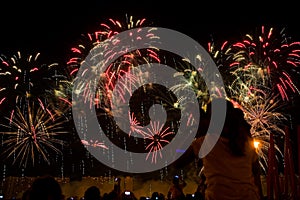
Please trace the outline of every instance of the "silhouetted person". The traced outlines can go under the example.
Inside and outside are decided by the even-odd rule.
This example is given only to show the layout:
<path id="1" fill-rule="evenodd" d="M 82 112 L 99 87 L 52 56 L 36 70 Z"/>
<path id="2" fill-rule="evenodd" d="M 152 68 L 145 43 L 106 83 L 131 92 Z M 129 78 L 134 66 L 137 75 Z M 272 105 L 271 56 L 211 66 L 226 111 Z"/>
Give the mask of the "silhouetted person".
<path id="1" fill-rule="evenodd" d="M 101 195 L 100 190 L 97 186 L 92 186 L 88 188 L 87 189 L 84 194 L 84 200 L 99 200 L 101 199 Z"/>
<path id="2" fill-rule="evenodd" d="M 115 181 L 113 190 L 111 192 L 110 191 L 106 197 L 107 199 L 112 200 L 120 200 L 122 198 L 121 187 L 120 182 L 121 184 L 121 179 L 119 178 L 115 178 L 115 180 L 113 181 Z"/>
<path id="3" fill-rule="evenodd" d="M 209 153 L 202 158 L 203 164 L 203 172 L 206 180 L 205 199 L 224 200 L 230 199 L 253 200 L 257 200 L 262 198 L 260 180 L 258 156 L 255 149 L 253 140 L 251 137 L 250 126 L 244 118 L 244 114 L 241 109 L 234 107 L 233 103 L 225 99 L 220 98 L 216 99 L 213 99 L 213 105 L 217 105 L 214 109 L 220 109 L 220 106 L 227 106 L 227 110 L 225 122 L 220 136 Z M 205 138 L 211 138 L 216 137 L 217 134 L 206 133 L 206 136 L 202 136 L 194 140 L 191 147 L 195 155 L 199 157 L 199 152 Z M 207 118 L 211 120 L 212 103 L 209 103 L 207 107 Z M 220 122 L 216 121 L 211 121 L 212 126 Z M 215 130 L 214 127 L 210 130 Z"/>
<path id="4" fill-rule="evenodd" d="M 124 190 L 126 191 L 122 192 L 121 196 L 121 200 L 138 200 L 133 192 L 129 191 L 130 190 Z"/>
<path id="5" fill-rule="evenodd" d="M 207 186 L 206 183 L 206 178 L 203 172 L 204 170 L 203 166 L 200 171 L 198 177 L 199 175 L 200 180 L 199 178 L 199 182 L 197 188 L 195 192 L 196 195 L 197 193 L 197 197 L 200 196 L 202 196 L 204 200 L 205 195 L 205 191 Z"/>
<path id="6" fill-rule="evenodd" d="M 176 175 L 176 176 L 173 177 L 172 185 L 169 189 L 167 196 L 167 199 L 170 200 L 181 200 L 185 199 L 185 195 L 183 191 L 183 189 L 186 185 L 186 182 L 182 179 L 180 179 L 180 177 Z"/>
<path id="7" fill-rule="evenodd" d="M 29 200 L 30 196 L 30 194 L 31 188 L 28 188 L 28 189 L 24 191 L 22 195 L 21 200 Z"/>
<path id="8" fill-rule="evenodd" d="M 63 200 L 64 198 L 64 194 L 63 196 L 61 188 L 59 184 L 55 179 L 54 177 L 48 176 L 44 176 L 42 177 L 37 178 L 33 181 L 29 194 L 29 200 Z"/>
<path id="9" fill-rule="evenodd" d="M 151 196 L 151 200 L 164 200 L 165 198 L 165 196 L 161 193 L 157 192 L 153 192 Z"/>

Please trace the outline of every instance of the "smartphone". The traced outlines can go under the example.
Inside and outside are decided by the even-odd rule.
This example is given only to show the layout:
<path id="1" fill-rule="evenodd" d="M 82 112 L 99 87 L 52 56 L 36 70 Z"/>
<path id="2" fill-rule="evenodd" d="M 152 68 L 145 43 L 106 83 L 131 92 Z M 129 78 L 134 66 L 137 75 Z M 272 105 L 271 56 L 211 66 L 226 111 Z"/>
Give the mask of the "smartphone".
<path id="1" fill-rule="evenodd" d="M 125 195 L 130 195 L 131 194 L 130 191 L 125 191 Z"/>

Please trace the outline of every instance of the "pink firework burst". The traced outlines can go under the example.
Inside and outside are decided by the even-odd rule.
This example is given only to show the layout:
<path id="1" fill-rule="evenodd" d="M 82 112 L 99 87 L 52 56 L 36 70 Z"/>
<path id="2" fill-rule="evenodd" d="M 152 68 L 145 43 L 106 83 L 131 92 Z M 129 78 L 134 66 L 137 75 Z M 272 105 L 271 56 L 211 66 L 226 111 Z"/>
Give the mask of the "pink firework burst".
<path id="1" fill-rule="evenodd" d="M 159 59 L 158 55 L 154 49 L 137 50 L 130 52 L 126 50 L 127 48 L 119 52 L 118 52 L 111 48 L 101 51 L 105 56 L 108 62 L 112 63 L 105 69 L 92 66 L 80 72 L 79 69 L 87 57 L 90 52 L 95 50 L 102 47 L 102 44 L 108 43 L 109 39 L 121 32 L 131 30 L 130 36 L 134 40 L 139 41 L 146 37 L 151 39 L 155 38 L 153 33 L 145 33 L 138 29 L 145 25 L 145 19 L 141 19 L 133 20 L 133 16 L 128 19 L 126 15 L 126 21 L 113 19 L 110 19 L 105 22 L 101 23 L 99 28 L 95 32 L 84 34 L 80 43 L 71 49 L 72 53 L 71 57 L 67 63 L 70 76 L 75 80 L 77 76 L 84 77 L 85 81 L 78 82 L 78 86 L 77 90 L 81 93 L 85 102 L 90 104 L 90 107 L 95 106 L 99 108 L 103 105 L 106 107 L 107 103 L 111 101 L 110 96 L 105 94 L 110 94 L 112 90 L 117 89 L 119 90 L 121 99 L 124 95 L 122 94 L 128 90 L 136 81 L 133 77 L 127 78 L 122 84 L 126 84 L 126 87 L 121 86 L 121 88 L 115 88 L 116 83 L 121 81 L 120 79 L 134 67 L 149 62 L 149 60 L 154 60 L 159 63 Z M 117 48 L 120 42 L 119 40 L 112 43 Z M 115 60 L 111 60 L 116 55 L 121 55 Z M 100 81 L 96 81 L 94 77 L 99 77 Z M 102 74 L 98 74 L 100 70 Z M 97 91 L 94 91 L 95 87 Z"/>
<path id="2" fill-rule="evenodd" d="M 149 139 L 151 141 L 150 144 L 147 145 L 146 150 L 150 150 L 149 151 L 146 157 L 146 159 L 147 161 L 151 153 L 152 155 L 151 163 L 156 163 L 158 154 L 159 154 L 160 158 L 162 158 L 162 154 L 161 151 L 163 147 L 163 143 L 168 145 L 169 141 L 165 138 L 169 135 L 173 135 L 174 133 L 173 131 L 169 131 L 170 127 L 168 127 L 164 128 L 164 125 L 160 125 L 159 121 L 151 122 L 153 121 L 150 122 L 151 128 L 147 128 L 149 132 L 145 132 L 145 139 Z"/>
<path id="3" fill-rule="evenodd" d="M 97 147 L 107 149 L 109 148 L 102 142 L 100 142 L 97 140 L 93 141 L 95 140 L 88 140 L 90 141 L 85 140 L 81 140 L 81 143 L 86 146 L 91 146 L 96 148 Z"/>
<path id="4" fill-rule="evenodd" d="M 284 29 L 280 31 L 273 28 L 266 30 L 264 26 L 262 26 L 258 34 L 246 34 L 244 39 L 231 45 L 227 57 L 232 63 L 227 67 L 234 68 L 242 68 L 246 70 L 250 68 L 254 68 L 258 69 L 256 76 L 259 76 L 263 81 L 265 86 L 272 88 L 280 93 L 282 100 L 289 101 L 289 95 L 294 94 L 300 94 L 300 92 L 295 81 L 300 62 L 300 42 L 292 41 L 286 34 Z"/>
<path id="5" fill-rule="evenodd" d="M 130 116 L 130 112 L 128 112 L 129 117 L 130 121 L 130 130 L 128 134 L 130 137 L 132 133 L 136 133 L 141 135 L 144 136 L 145 136 L 145 134 L 143 130 L 142 131 L 143 127 L 143 126 L 140 125 L 140 123 L 135 116 L 133 112 L 132 112 Z"/>
<path id="6" fill-rule="evenodd" d="M 71 77 L 75 77 L 81 64 L 89 53 L 94 48 L 102 42 L 121 32 L 131 29 L 146 26 L 145 18 L 134 20 L 132 15 L 128 18 L 126 15 L 126 20 L 120 20 L 109 18 L 107 21 L 100 24 L 100 27 L 93 31 L 87 33 L 83 33 L 79 39 L 78 44 L 75 44 L 71 49 L 71 56 L 67 62 L 68 67 Z"/>

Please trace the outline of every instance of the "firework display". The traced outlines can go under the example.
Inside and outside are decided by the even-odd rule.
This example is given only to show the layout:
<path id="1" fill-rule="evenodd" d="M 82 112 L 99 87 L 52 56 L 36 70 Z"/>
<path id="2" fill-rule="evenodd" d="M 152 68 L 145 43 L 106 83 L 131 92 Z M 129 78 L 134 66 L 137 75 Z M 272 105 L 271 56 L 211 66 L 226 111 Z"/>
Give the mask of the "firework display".
<path id="1" fill-rule="evenodd" d="M 193 90 L 188 91 L 193 94 L 184 95 L 184 90 L 188 90 L 189 87 L 179 89 L 163 86 L 168 84 L 173 85 L 171 81 L 168 82 L 163 74 L 170 74 L 172 78 L 180 83 L 185 81 L 173 76 L 176 70 L 170 71 L 164 64 L 163 56 L 157 50 L 156 43 L 160 41 L 155 33 L 157 29 L 153 28 L 141 29 L 135 28 L 106 40 L 91 50 L 91 54 L 85 59 L 80 68 L 74 81 L 75 85 L 74 101 L 77 105 L 73 109 L 83 109 L 79 114 L 80 116 L 83 112 L 84 118 L 91 119 L 91 107 L 90 98 L 86 98 L 86 93 L 84 85 L 91 85 L 86 83 L 96 82 L 93 86 L 89 88 L 90 94 L 94 94 L 94 90 L 101 97 L 95 106 L 97 113 L 98 121 L 103 131 L 100 130 L 101 134 L 93 133 L 95 128 L 88 127 L 79 134 L 87 140 L 101 137 L 102 131 L 106 137 L 102 137 L 103 142 L 108 146 L 107 154 L 108 162 L 114 164 L 114 155 L 122 156 L 122 153 L 131 152 L 143 154 L 147 152 L 143 159 L 147 161 L 150 152 L 153 156 L 151 163 L 158 163 L 157 158 L 161 157 L 160 163 L 169 158 L 158 151 L 164 150 L 163 145 L 167 146 L 167 136 L 169 140 L 173 139 L 175 134 L 165 134 L 159 132 L 167 129 L 171 132 L 176 132 L 180 123 L 184 124 L 190 128 L 197 125 L 192 118 L 197 116 L 197 109 L 192 110 L 188 115 L 181 113 L 189 103 L 193 103 L 192 97 L 196 95 Z M 150 115 L 159 116 L 159 113 L 166 113 L 166 118 L 159 119 L 161 128 L 146 128 L 154 122 Z M 147 44 L 143 51 L 137 51 L 129 45 L 133 42 Z M 91 74 L 86 71 L 94 67 L 96 71 L 101 72 L 100 76 L 91 71 Z M 155 105 L 160 105 L 161 109 L 152 109 Z M 106 143 L 113 143 L 116 147 L 112 147 Z M 180 116 L 185 119 L 189 117 L 189 120 L 181 120 Z M 133 160 L 128 153 L 129 160 Z M 129 46 L 122 44 L 128 42 Z M 187 129 L 187 135 L 191 133 Z M 74 117 L 75 121 L 80 118 Z M 152 145 L 156 145 L 156 147 L 149 147 Z M 182 143 L 187 142 L 182 139 Z M 118 152 L 113 153 L 109 151 Z"/>
<path id="2" fill-rule="evenodd" d="M 114 168 L 119 159 L 126 157 L 126 167 L 136 165 L 135 154 L 142 154 L 141 159 L 144 164 L 155 166 L 159 163 L 164 163 L 166 169 L 171 163 L 168 159 L 185 151 L 184 142 L 191 134 L 199 132 L 199 109 L 205 109 L 206 104 L 213 98 L 224 97 L 231 101 L 244 112 L 245 119 L 251 126 L 251 134 L 255 141 L 262 170 L 265 175 L 275 174 L 274 170 L 268 171 L 269 167 L 279 169 L 278 163 L 284 163 L 288 159 L 282 144 L 287 142 L 286 127 L 292 125 L 286 108 L 291 104 L 294 97 L 300 94 L 299 86 L 300 42 L 293 41 L 283 29 L 269 28 L 262 26 L 253 32 L 231 41 L 227 40 L 219 45 L 209 41 L 207 51 L 220 73 L 213 73 L 205 56 L 198 54 L 189 61 L 188 56 L 182 57 L 157 47 L 161 39 L 156 33 L 157 29 L 144 18 L 136 19 L 126 16 L 125 20 L 110 19 L 100 23 L 95 31 L 82 34 L 77 43 L 72 48 L 66 63 L 62 64 L 57 63 L 47 64 L 40 59 L 40 53 L 30 54 L 19 52 L 12 56 L 0 55 L 0 112 L 1 159 L 5 162 L 5 166 L 16 165 L 24 168 L 43 163 L 50 165 L 60 162 L 60 176 L 65 177 L 66 161 L 71 174 L 77 172 L 82 176 L 90 173 L 95 165 L 96 154 L 111 164 L 107 166 Z M 130 45 L 123 46 L 123 38 L 119 37 L 123 33 L 128 33 L 126 39 L 136 43 L 144 42 L 148 48 L 138 49 L 131 49 Z M 173 84 L 153 72 L 155 68 L 164 75 L 164 66 L 172 66 L 171 77 L 177 81 Z M 168 148 L 175 140 L 179 144 L 176 151 Z M 98 123 L 96 128 L 88 121 L 93 117 Z M 181 127 L 188 128 L 182 134 Z M 75 118 L 71 113 L 79 113 Z M 289 168 L 293 170 L 290 159 Z M 99 62 L 95 62 L 100 58 L 105 58 Z M 178 142 L 178 134 L 182 140 Z M 194 107 L 195 102 L 200 107 Z M 288 152 L 293 147 L 288 146 Z M 148 28 L 146 32 L 141 28 Z M 284 173 L 291 174 L 290 170 Z M 168 149 L 167 153 L 162 150 Z M 96 112 L 96 116 L 91 115 Z"/>
<path id="3" fill-rule="evenodd" d="M 56 96 L 54 89 L 59 87 L 60 81 L 66 79 L 58 63 L 47 64 L 43 59 L 40 53 L 32 54 L 23 53 L 19 51 L 14 55 L 10 57 L 3 55 L 0 58 L 1 62 L 0 73 L 1 77 L 0 82 L 1 88 L 0 92 L 1 100 L 0 108 L 2 113 L 9 114 L 13 117 L 15 107 L 19 107 L 28 101 L 35 101 L 43 108 L 48 107 L 48 112 L 60 112 L 57 106 L 53 103 Z M 64 104 L 68 104 L 65 101 Z M 52 105 L 53 109 L 50 109 Z"/>
<path id="4" fill-rule="evenodd" d="M 21 166 L 26 167 L 29 162 L 34 166 L 34 165 L 40 155 L 45 162 L 50 163 L 51 156 L 49 157 L 51 151 L 55 153 L 62 154 L 60 148 L 67 142 L 63 139 L 67 137 L 62 135 L 68 133 L 64 128 L 65 119 L 62 118 L 54 114 L 55 115 L 50 114 L 47 110 L 38 105 L 38 109 L 34 103 L 29 103 L 25 104 L 22 108 L 17 107 L 16 112 L 12 119 L 7 118 L 7 125 L 2 123 L 2 130 L 4 126 L 8 131 L 2 131 L 0 133 L 3 134 L 5 139 L 2 143 L 4 150 L 1 154 L 5 156 L 3 159 L 13 157 L 13 164 L 17 163 Z"/>
<path id="5" fill-rule="evenodd" d="M 272 28 L 267 29 L 265 26 L 261 26 L 256 32 L 247 34 L 242 38 L 235 41 L 225 41 L 219 47 L 213 42 L 209 43 L 208 51 L 210 52 L 218 66 L 222 75 L 223 75 L 228 99 L 232 100 L 243 110 L 246 119 L 251 126 L 251 134 L 256 139 L 259 144 L 259 152 L 261 165 L 265 172 L 267 171 L 267 165 L 270 134 L 273 133 L 276 138 L 284 137 L 285 133 L 284 128 L 286 124 L 289 124 L 288 117 L 289 113 L 285 110 L 293 97 L 299 95 L 297 79 L 299 67 L 299 43 L 292 40 L 287 34 L 285 29 L 279 30 Z M 276 141 L 274 146 L 278 160 L 282 160 L 282 151 L 278 146 Z"/>

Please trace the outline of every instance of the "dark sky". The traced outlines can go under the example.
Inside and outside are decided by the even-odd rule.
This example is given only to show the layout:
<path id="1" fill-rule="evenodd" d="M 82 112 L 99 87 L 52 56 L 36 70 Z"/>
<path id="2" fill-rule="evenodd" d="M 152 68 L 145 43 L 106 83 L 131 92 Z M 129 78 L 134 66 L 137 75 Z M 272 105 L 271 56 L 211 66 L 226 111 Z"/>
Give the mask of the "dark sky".
<path id="1" fill-rule="evenodd" d="M 299 19 L 297 6 L 285 1 L 278 6 L 274 3 L 263 5 L 261 3 L 244 1 L 239 4 L 227 2 L 221 4 L 214 1 L 122 1 L 102 1 L 98 0 L 72 1 L 55 0 L 49 1 L 38 1 L 34 2 L 29 0 L 25 2 L 21 1 L 10 1 L 1 3 L 0 20 L 1 24 L 0 39 L 0 53 L 10 55 L 18 50 L 29 53 L 39 52 L 47 56 L 54 61 L 57 59 L 62 60 L 66 57 L 69 52 L 71 47 L 75 45 L 79 38 L 81 33 L 86 33 L 95 31 L 101 22 L 105 21 L 109 18 L 124 20 L 126 15 L 132 15 L 137 18 L 145 18 L 155 26 L 159 26 L 176 30 L 181 32 L 195 39 L 205 46 L 211 35 L 218 40 L 222 38 L 227 39 L 242 35 L 251 30 L 264 24 L 268 24 L 281 27 L 285 26 L 294 38 L 300 38 L 300 31 L 297 33 Z"/>

